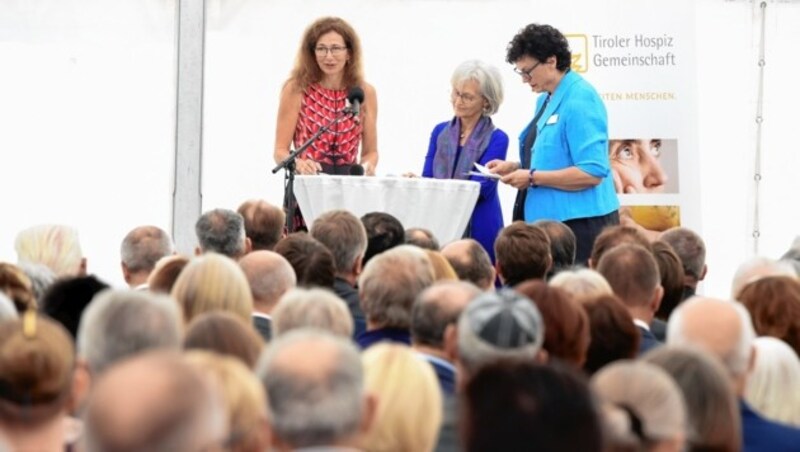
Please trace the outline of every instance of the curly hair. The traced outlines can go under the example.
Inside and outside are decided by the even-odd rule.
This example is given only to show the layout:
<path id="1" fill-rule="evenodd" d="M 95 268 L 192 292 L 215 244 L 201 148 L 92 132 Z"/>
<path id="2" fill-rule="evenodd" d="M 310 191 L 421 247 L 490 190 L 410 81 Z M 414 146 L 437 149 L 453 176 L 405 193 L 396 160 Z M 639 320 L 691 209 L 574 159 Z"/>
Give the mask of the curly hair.
<path id="1" fill-rule="evenodd" d="M 560 31 L 549 25 L 539 24 L 529 24 L 518 32 L 508 44 L 506 59 L 508 63 L 513 64 L 526 55 L 542 62 L 554 55 L 557 61 L 556 68 L 560 71 L 565 72 L 571 67 L 571 53 L 567 39 Z"/>
<path id="2" fill-rule="evenodd" d="M 312 23 L 305 31 L 290 77 L 301 90 L 321 80 L 323 74 L 316 59 L 315 48 L 320 37 L 330 32 L 335 32 L 342 37 L 350 57 L 344 69 L 343 82 L 346 87 L 361 86 L 363 82 L 362 49 L 359 37 L 350 24 L 338 17 L 323 17 Z"/>

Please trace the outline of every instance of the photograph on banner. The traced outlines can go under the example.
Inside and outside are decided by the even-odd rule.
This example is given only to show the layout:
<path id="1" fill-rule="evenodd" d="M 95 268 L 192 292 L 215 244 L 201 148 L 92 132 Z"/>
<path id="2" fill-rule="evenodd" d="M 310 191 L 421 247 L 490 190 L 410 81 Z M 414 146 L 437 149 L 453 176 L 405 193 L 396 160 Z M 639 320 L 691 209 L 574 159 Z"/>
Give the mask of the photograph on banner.
<path id="1" fill-rule="evenodd" d="M 660 193 L 673 194 L 679 193 L 678 157 L 677 140 L 656 138 L 615 139 L 611 138 L 609 142 L 609 154 L 616 193 L 622 194 L 656 194 Z"/>
<path id="2" fill-rule="evenodd" d="M 641 230 L 650 238 L 655 239 L 662 232 L 673 227 L 681 226 L 680 210 L 680 206 L 676 205 L 630 205 L 626 206 L 622 206 L 619 211 L 621 224 L 636 227 Z"/>

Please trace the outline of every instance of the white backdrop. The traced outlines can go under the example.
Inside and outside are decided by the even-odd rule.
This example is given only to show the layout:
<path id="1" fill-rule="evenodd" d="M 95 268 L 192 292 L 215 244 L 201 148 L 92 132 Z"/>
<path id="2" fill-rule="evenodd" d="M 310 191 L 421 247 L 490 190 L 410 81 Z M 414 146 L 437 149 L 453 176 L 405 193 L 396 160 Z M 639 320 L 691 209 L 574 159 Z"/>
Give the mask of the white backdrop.
<path id="1" fill-rule="evenodd" d="M 757 7 L 749 2 L 706 0 L 691 3 L 687 13 L 680 12 L 688 3 L 652 0 L 637 2 L 636 14 L 630 14 L 631 2 L 582 0 L 549 4 L 527 1 L 363 0 L 317 1 L 209 0 L 205 91 L 203 208 L 236 207 L 244 198 L 263 197 L 277 203 L 281 198 L 281 176 L 270 174 L 278 93 L 289 71 L 304 27 L 319 15 L 341 15 L 353 24 L 363 40 L 367 78 L 379 92 L 379 174 L 420 171 L 432 125 L 449 118 L 448 79 L 455 65 L 467 58 L 480 58 L 498 66 L 505 77 L 506 101 L 494 121 L 514 138 L 529 119 L 534 98 L 503 60 L 505 46 L 514 33 L 527 22 L 549 22 L 565 32 L 594 29 L 650 32 L 662 21 L 672 27 L 684 23 L 687 35 L 697 36 L 687 49 L 696 52 L 697 107 L 659 119 L 659 124 L 686 121 L 696 129 L 696 144 L 680 151 L 694 148 L 698 158 L 691 166 L 702 189 L 686 191 L 688 178 L 681 178 L 681 192 L 695 201 L 683 223 L 702 232 L 708 243 L 710 272 L 704 292 L 725 297 L 733 270 L 752 251 L 750 195 L 755 132 Z M 112 284 L 122 284 L 118 268 L 118 246 L 126 231 L 137 224 L 152 223 L 168 229 L 174 138 L 174 1 L 117 0 L 113 5 L 99 0 L 11 0 L 0 3 L 0 122 L 0 190 L 4 214 L 0 226 L 0 260 L 14 261 L 13 239 L 18 229 L 41 222 L 65 222 L 79 227 L 91 270 Z M 795 125 L 800 92 L 789 78 L 799 70 L 792 43 L 800 42 L 800 6 L 796 3 L 768 2 L 767 65 L 760 248 L 763 255 L 780 256 L 800 229 L 800 214 L 789 197 L 800 190 L 789 132 Z M 505 189 L 500 194 L 508 201 L 512 191 Z M 508 155 L 517 155 L 514 139 Z"/>

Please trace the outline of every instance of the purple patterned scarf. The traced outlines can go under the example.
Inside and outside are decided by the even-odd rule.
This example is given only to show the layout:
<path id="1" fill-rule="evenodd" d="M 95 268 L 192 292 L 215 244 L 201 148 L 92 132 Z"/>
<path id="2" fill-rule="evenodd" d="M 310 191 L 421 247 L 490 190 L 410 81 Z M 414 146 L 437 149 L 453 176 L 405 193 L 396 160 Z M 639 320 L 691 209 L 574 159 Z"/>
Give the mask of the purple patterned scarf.
<path id="1" fill-rule="evenodd" d="M 461 123 L 456 117 L 444 128 L 438 136 L 436 146 L 436 152 L 433 163 L 433 177 L 439 179 L 469 179 L 468 172 L 474 169 L 473 164 L 479 160 L 487 148 L 493 132 L 495 128 L 490 118 L 483 115 L 478 121 L 470 137 L 463 147 L 457 163 L 455 160 L 460 140 Z"/>

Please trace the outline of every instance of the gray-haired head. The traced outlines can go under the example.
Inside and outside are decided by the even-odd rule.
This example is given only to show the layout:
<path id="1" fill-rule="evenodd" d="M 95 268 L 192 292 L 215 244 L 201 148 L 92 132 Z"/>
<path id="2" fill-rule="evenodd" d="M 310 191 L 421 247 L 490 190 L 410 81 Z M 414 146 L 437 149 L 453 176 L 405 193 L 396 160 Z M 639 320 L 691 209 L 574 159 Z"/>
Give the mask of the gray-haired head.
<path id="1" fill-rule="evenodd" d="M 685 275 L 693 278 L 697 281 L 701 280 L 704 276 L 706 250 L 705 243 L 699 235 L 690 229 L 683 227 L 675 227 L 665 231 L 659 236 L 659 240 L 663 241 L 671 245 L 673 249 L 680 259 L 684 270 Z"/>
<path id="2" fill-rule="evenodd" d="M 416 298 L 422 291 L 433 283 L 434 277 L 433 266 L 424 251 L 412 245 L 401 245 L 375 256 L 366 266 L 359 280 L 359 291 L 362 308 L 368 320 L 379 327 L 409 328 L 411 320 L 411 309 Z"/>
<path id="3" fill-rule="evenodd" d="M 367 232 L 360 219 L 348 211 L 342 210 L 333 210 L 323 214 L 315 220 L 310 230 L 311 236 L 327 247 L 333 255 L 337 274 L 342 275 L 348 275 L 355 271 L 356 264 L 363 258 L 367 248 Z"/>
<path id="4" fill-rule="evenodd" d="M 50 268 L 45 265 L 27 262 L 19 263 L 18 267 L 27 275 L 31 282 L 31 286 L 34 296 L 38 302 L 41 302 L 46 291 L 56 280 L 56 275 Z"/>
<path id="5" fill-rule="evenodd" d="M 749 259 L 742 263 L 737 269 L 734 275 L 731 288 L 731 297 L 737 300 L 743 288 L 748 284 L 762 278 L 770 276 L 785 276 L 798 277 L 792 264 L 786 261 L 779 261 L 769 258 L 760 256 L 756 256 Z"/>
<path id="6" fill-rule="evenodd" d="M 272 251 L 260 250 L 249 253 L 239 260 L 239 265 L 247 278 L 254 301 L 254 309 L 263 312 L 270 312 L 285 293 L 296 286 L 297 280 L 294 269 L 288 261 L 281 255 Z"/>
<path id="7" fill-rule="evenodd" d="M 0 292 L 0 322 L 8 320 L 14 320 L 18 318 L 18 314 L 14 304 L 1 290 Z"/>
<path id="8" fill-rule="evenodd" d="M 344 338 L 351 338 L 354 326 L 352 317 L 344 301 L 328 290 L 316 288 L 312 289 L 297 288 L 286 293 L 280 300 L 272 315 L 273 336 L 277 337 L 295 329 L 308 328 L 314 328 L 326 331 Z"/>
<path id="9" fill-rule="evenodd" d="M 503 101 L 503 90 L 502 77 L 499 70 L 495 67 L 479 60 L 467 60 L 459 65 L 454 71 L 451 80 L 451 85 L 455 88 L 467 81 L 473 80 L 478 83 L 480 92 L 486 101 L 487 105 L 484 109 L 484 116 L 491 116 L 496 113 Z"/>
<path id="10" fill-rule="evenodd" d="M 112 364 L 124 358 L 152 349 L 180 349 L 182 340 L 182 320 L 177 302 L 169 297 L 142 291 L 107 290 L 98 294 L 91 302 L 82 316 L 77 338 L 78 355 L 87 361 L 90 369 L 94 374 L 100 374 Z"/>
<path id="11" fill-rule="evenodd" d="M 471 375 L 481 366 L 501 358 L 523 358 L 532 360 L 536 358 L 542 347 L 544 339 L 544 325 L 540 312 L 530 299 L 510 289 L 503 289 L 494 293 L 485 293 L 471 301 L 460 317 L 458 324 L 458 341 L 459 361 L 464 369 Z"/>
<path id="12" fill-rule="evenodd" d="M 440 349 L 444 349 L 444 338 L 447 327 L 457 323 L 460 315 L 469 302 L 482 293 L 474 284 L 462 281 L 441 281 L 424 290 L 416 300 L 412 309 L 411 332 L 413 343 L 419 345 Z"/>
<path id="13" fill-rule="evenodd" d="M 273 432 L 279 440 L 294 448 L 331 445 L 358 433 L 364 412 L 364 380 L 362 364 L 357 350 L 349 340 L 316 330 L 305 329 L 293 331 L 275 340 L 265 352 L 259 364 L 257 373 L 267 391 Z"/>
<path id="14" fill-rule="evenodd" d="M 227 209 L 215 209 L 210 211 L 203 213 L 196 223 L 195 228 L 199 246 L 202 252 L 215 252 L 236 259 L 246 253 L 246 238 L 243 216 L 234 211 Z"/>
<path id="15" fill-rule="evenodd" d="M 141 226 L 135 228 L 128 233 L 123 240 L 120 248 L 121 260 L 122 264 L 129 272 L 149 274 L 155 266 L 156 262 L 165 256 L 171 255 L 174 251 L 174 247 L 171 239 L 168 233 L 162 229 L 155 226 Z"/>
<path id="16" fill-rule="evenodd" d="M 469 238 L 455 241 L 448 244 L 442 248 L 442 254 L 449 262 L 458 276 L 460 280 L 469 281 L 484 290 L 493 290 L 495 282 L 495 271 L 488 253 L 479 242 L 473 239 Z"/>
<path id="17" fill-rule="evenodd" d="M 742 378 L 748 373 L 754 340 L 756 336 L 751 318 L 746 308 L 737 302 L 698 297 L 694 297 L 677 306 L 670 317 L 667 326 L 667 344 L 672 345 L 680 345 L 701 347 L 720 359 L 731 377 Z"/>

